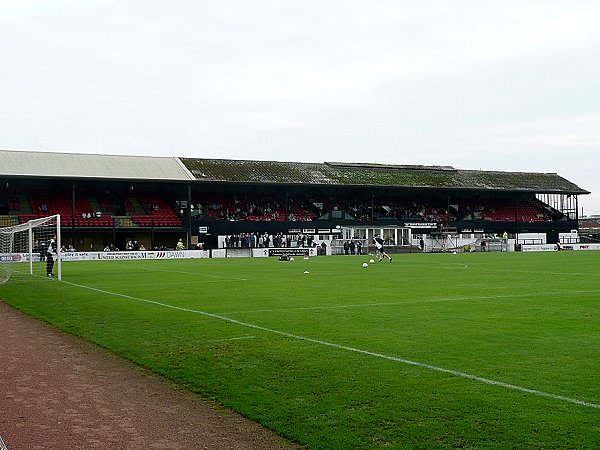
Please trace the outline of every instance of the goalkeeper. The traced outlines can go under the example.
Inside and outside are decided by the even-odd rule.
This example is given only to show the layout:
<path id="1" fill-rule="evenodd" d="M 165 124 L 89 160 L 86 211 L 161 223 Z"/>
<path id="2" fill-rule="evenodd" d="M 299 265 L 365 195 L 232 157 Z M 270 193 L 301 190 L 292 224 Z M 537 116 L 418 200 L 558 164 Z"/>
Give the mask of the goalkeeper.
<path id="1" fill-rule="evenodd" d="M 53 277 L 54 256 L 57 251 L 57 246 L 55 236 L 48 241 L 46 252 L 46 269 L 47 277 Z"/>

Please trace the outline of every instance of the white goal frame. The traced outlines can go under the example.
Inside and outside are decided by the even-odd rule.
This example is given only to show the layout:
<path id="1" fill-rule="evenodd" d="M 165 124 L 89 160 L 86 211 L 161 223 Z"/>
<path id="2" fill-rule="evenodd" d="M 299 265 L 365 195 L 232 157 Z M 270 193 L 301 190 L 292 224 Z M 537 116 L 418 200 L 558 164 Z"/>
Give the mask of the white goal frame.
<path id="1" fill-rule="evenodd" d="M 61 250 L 62 246 L 60 214 L 29 220 L 28 222 L 8 227 L 0 228 L 0 262 L 2 269 L 0 272 L 0 284 L 6 283 L 10 278 L 12 271 L 12 266 L 24 256 L 28 264 L 28 271 L 30 275 L 34 275 L 33 266 L 34 260 L 40 251 L 35 251 L 34 246 L 40 230 L 47 226 L 46 233 L 50 232 L 50 235 L 41 236 L 45 238 L 56 236 L 56 256 L 55 260 L 56 268 L 56 277 L 59 281 L 62 280 L 62 257 Z M 21 240 L 16 242 L 16 236 Z"/>

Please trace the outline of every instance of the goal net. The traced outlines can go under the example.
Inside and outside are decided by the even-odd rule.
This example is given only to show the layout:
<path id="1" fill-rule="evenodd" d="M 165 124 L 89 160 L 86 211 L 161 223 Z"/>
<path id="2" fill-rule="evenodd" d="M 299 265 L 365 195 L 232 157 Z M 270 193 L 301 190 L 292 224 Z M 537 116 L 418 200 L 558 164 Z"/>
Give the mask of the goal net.
<path id="1" fill-rule="evenodd" d="M 62 280 L 62 270 L 60 220 L 60 215 L 50 216 L 31 220 L 25 223 L 0 229 L 0 284 L 4 284 L 27 276 L 51 276 Z"/>

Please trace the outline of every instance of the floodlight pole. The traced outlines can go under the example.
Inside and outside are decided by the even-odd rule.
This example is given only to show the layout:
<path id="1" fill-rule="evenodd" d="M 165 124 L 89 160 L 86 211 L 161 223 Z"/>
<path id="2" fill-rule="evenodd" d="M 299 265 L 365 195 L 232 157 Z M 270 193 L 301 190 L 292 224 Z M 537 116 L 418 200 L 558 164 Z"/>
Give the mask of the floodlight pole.
<path id="1" fill-rule="evenodd" d="M 56 216 L 57 234 L 56 239 L 57 267 L 57 277 L 58 281 L 62 281 L 62 242 L 61 223 L 61 217 L 59 213 Z"/>
<path id="2" fill-rule="evenodd" d="M 72 209 L 71 226 L 72 230 L 71 243 L 74 247 L 76 247 L 75 242 L 76 242 L 75 237 L 75 223 L 76 201 L 76 191 L 75 184 L 73 184 L 72 187 Z"/>
<path id="3" fill-rule="evenodd" d="M 371 220 L 373 223 L 374 219 L 374 193 L 372 193 L 371 206 Z"/>
<path id="4" fill-rule="evenodd" d="M 28 227 L 28 240 L 29 244 L 28 248 L 29 254 L 29 274 L 32 275 L 33 273 L 33 247 L 34 243 L 33 238 L 33 231 L 31 222 L 29 222 Z"/>
<path id="5" fill-rule="evenodd" d="M 150 208 L 151 222 L 151 242 L 150 244 L 151 250 L 154 250 L 154 217 L 153 215 L 154 207 L 152 204 Z"/>
<path id="6" fill-rule="evenodd" d="M 288 193 L 286 189 L 285 198 L 285 210 L 284 210 L 286 226 L 289 233 L 289 225 L 288 202 Z"/>
<path id="7" fill-rule="evenodd" d="M 191 184 L 187 184 L 187 213 L 188 231 L 187 248 L 190 249 L 191 247 L 192 224 L 191 215 Z"/>
<path id="8" fill-rule="evenodd" d="M 518 194 L 517 196 L 515 208 L 515 244 L 518 244 L 519 226 L 519 209 Z M 507 250 L 508 252 L 508 247 Z"/>

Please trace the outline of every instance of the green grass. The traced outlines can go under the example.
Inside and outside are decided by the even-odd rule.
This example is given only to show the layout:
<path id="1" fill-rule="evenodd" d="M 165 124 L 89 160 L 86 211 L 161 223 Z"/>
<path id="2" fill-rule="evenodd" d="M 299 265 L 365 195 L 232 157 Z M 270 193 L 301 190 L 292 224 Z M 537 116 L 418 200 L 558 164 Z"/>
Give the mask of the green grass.
<path id="1" fill-rule="evenodd" d="M 273 259 L 98 262 L 64 263 L 62 283 L 41 277 L 27 277 L 0 287 L 0 298 L 23 311 L 129 359 L 257 421 L 292 440 L 312 448 L 548 448 L 598 448 L 600 432 L 600 252 L 565 252 L 557 253 L 422 254 L 396 255 L 392 264 L 385 262 L 360 267 L 366 257 L 322 257 L 283 263 Z"/>

